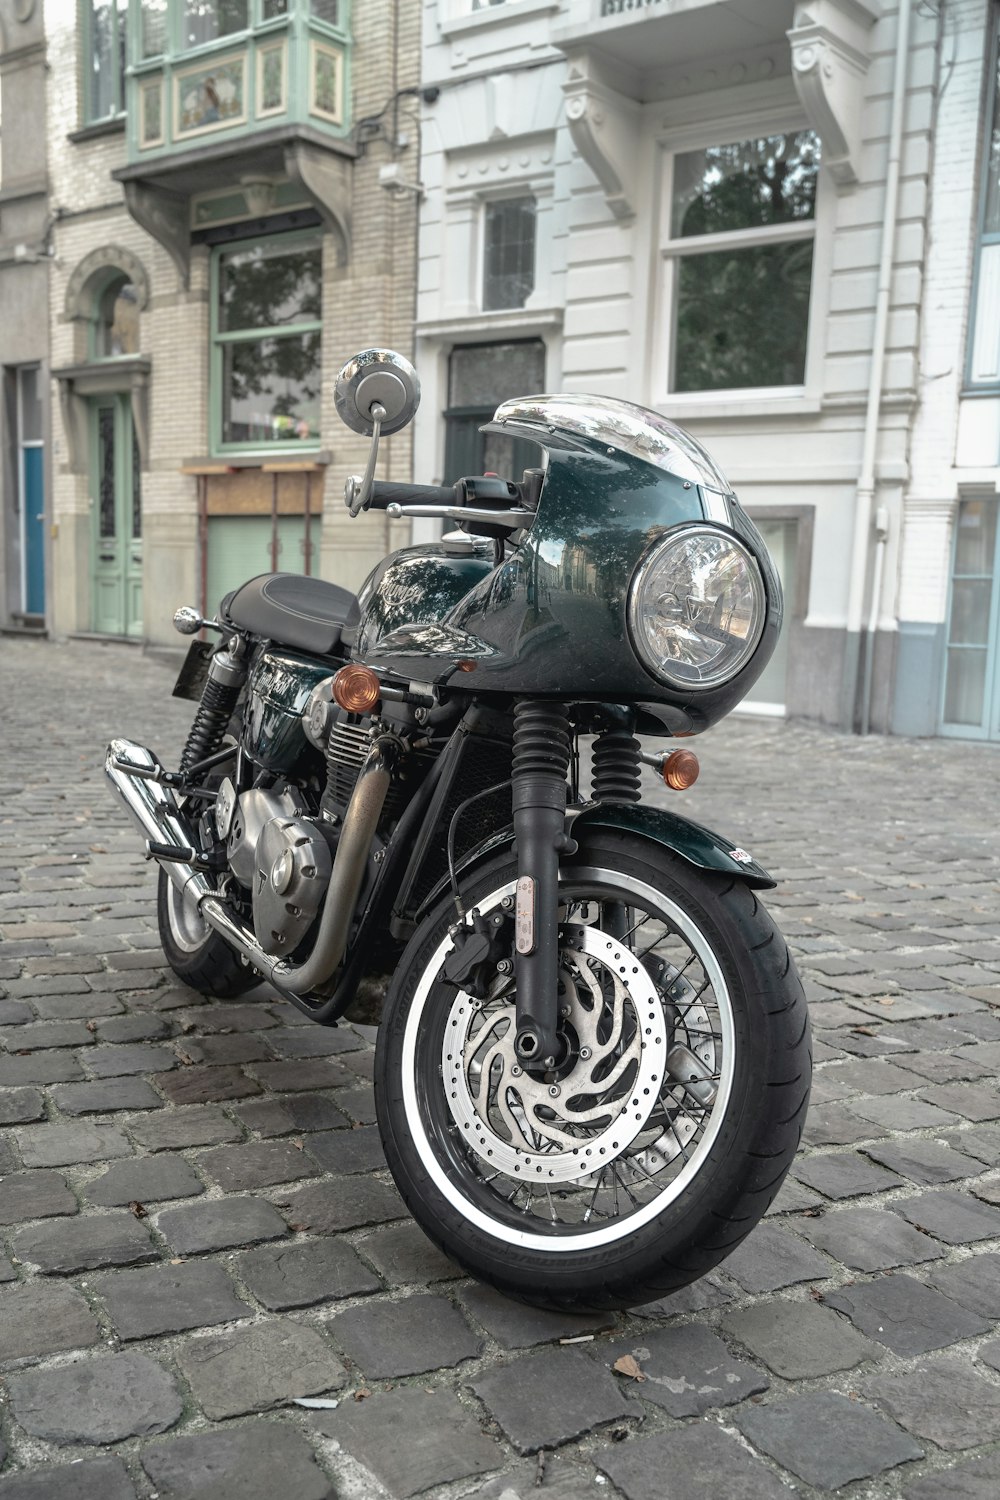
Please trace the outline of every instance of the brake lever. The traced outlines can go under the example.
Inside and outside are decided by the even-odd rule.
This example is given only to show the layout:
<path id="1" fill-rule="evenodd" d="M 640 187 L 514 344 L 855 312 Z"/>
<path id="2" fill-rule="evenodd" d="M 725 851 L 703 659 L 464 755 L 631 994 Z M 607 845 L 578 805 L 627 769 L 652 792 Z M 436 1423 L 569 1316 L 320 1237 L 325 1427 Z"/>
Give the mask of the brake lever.
<path id="1" fill-rule="evenodd" d="M 521 508 L 514 508 L 507 510 L 492 510 L 455 506 L 415 505 L 403 505 L 394 501 L 386 507 L 386 514 L 392 519 L 412 517 L 450 519 L 460 523 L 471 521 L 516 530 L 525 529 L 535 520 L 535 512 Z"/>

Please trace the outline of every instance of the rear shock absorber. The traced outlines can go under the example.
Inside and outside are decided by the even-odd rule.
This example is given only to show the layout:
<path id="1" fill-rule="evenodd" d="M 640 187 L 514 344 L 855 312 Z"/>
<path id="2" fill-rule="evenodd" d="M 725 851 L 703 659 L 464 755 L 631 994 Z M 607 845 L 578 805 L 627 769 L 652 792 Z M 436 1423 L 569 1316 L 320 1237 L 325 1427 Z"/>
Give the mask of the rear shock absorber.
<path id="1" fill-rule="evenodd" d="M 518 864 L 515 910 L 516 1022 L 515 1049 L 520 1063 L 531 1072 L 544 1072 L 557 1066 L 564 1048 L 557 1034 L 559 938 L 558 927 L 559 854 L 573 852 L 576 846 L 565 834 L 566 780 L 570 759 L 570 722 L 565 708 L 555 703 L 529 700 L 516 703 L 514 713 L 512 800 Z"/>
<path id="2" fill-rule="evenodd" d="M 641 766 L 639 741 L 623 726 L 604 730 L 594 741 L 592 752 L 592 796 L 594 801 L 604 803 L 632 803 L 640 801 Z"/>
<path id="3" fill-rule="evenodd" d="M 216 752 L 220 747 L 247 673 L 247 667 L 244 660 L 244 644 L 240 637 L 234 636 L 226 649 L 216 652 L 210 660 L 207 681 L 181 757 L 180 772 L 185 776 L 189 769 Z"/>

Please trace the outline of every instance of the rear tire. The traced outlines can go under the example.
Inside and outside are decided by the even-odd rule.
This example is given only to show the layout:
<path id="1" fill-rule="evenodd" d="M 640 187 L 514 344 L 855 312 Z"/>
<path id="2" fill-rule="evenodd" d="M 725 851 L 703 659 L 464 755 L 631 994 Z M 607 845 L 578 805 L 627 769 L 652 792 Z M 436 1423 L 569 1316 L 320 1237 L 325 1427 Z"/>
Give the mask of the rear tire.
<path id="1" fill-rule="evenodd" d="M 561 1073 L 536 1084 L 513 1068 L 513 989 L 478 1003 L 440 978 L 455 908 L 449 896 L 425 919 L 407 948 L 390 989 L 376 1057 L 376 1105 L 389 1168 L 414 1217 L 443 1250 L 478 1278 L 524 1300 L 557 1307 L 624 1307 L 650 1301 L 701 1277 L 740 1244 L 772 1202 L 797 1150 L 807 1106 L 811 1065 L 808 1015 L 803 990 L 786 945 L 753 891 L 742 882 L 695 869 L 652 842 L 627 834 L 595 831 L 564 866 L 560 1004 L 576 1055 Z M 516 864 L 508 852 L 469 876 L 462 892 L 466 907 L 501 913 L 516 881 Z"/>
<path id="2" fill-rule="evenodd" d="M 243 963 L 219 935 L 204 922 L 194 902 L 186 897 L 160 867 L 157 898 L 157 914 L 160 939 L 169 966 L 182 982 L 201 993 L 225 999 L 239 996 L 259 982 L 259 976 Z"/>

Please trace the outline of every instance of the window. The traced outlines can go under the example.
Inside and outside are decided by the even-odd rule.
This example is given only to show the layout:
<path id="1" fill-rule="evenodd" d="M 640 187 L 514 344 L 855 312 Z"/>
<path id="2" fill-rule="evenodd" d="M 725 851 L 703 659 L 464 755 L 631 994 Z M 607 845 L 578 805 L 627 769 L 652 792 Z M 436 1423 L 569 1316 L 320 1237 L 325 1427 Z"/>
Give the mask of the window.
<path id="1" fill-rule="evenodd" d="M 943 715 L 943 724 L 973 736 L 995 734 L 1000 730 L 1000 686 L 998 664 L 997 610 L 1000 605 L 996 590 L 998 525 L 996 498 L 964 498 L 959 505 L 954 545 L 946 651 Z"/>
<path id="2" fill-rule="evenodd" d="M 122 115 L 125 106 L 126 32 L 127 0 L 84 0 L 82 36 L 82 89 L 83 119 L 90 124 Z"/>
<path id="3" fill-rule="evenodd" d="M 487 202 L 484 209 L 484 237 L 482 306 L 484 310 L 514 309 L 523 308 L 535 286 L 535 239 L 536 205 L 533 197 L 519 197 Z"/>
<path id="4" fill-rule="evenodd" d="M 92 331 L 92 358 L 99 359 L 137 355 L 139 351 L 139 302 L 137 288 L 123 275 L 116 275 L 95 298 Z"/>
<path id="5" fill-rule="evenodd" d="M 319 443 L 321 363 L 321 236 L 318 230 L 304 234 L 281 235 L 216 250 L 213 261 L 212 362 L 214 447 L 277 443 Z"/>
<path id="6" fill-rule="evenodd" d="M 182 48 L 187 49 L 194 48 L 226 36 L 246 30 L 249 23 L 249 0 L 183 0 L 182 29 Z"/>
<path id="7" fill-rule="evenodd" d="M 449 356 L 448 407 L 445 412 L 446 428 L 445 483 L 450 483 L 466 475 L 496 473 L 505 478 L 519 479 L 524 468 L 539 465 L 540 453 L 535 444 L 498 433 L 479 433 L 479 426 L 491 420 L 498 405 L 506 399 L 540 393 L 545 387 L 545 344 L 539 340 L 457 346 Z"/>
<path id="8" fill-rule="evenodd" d="M 670 275 L 673 335 L 670 364 L 670 389 L 677 393 L 797 386 L 804 384 L 820 145 L 815 132 L 806 131 L 769 135 L 675 155 L 667 234 L 663 252 Z"/>
<path id="9" fill-rule="evenodd" d="M 985 143 L 982 182 L 978 250 L 973 313 L 970 331 L 968 386 L 977 389 L 1000 386 L 1000 211 L 1000 20 L 995 18 L 992 41 L 989 110 L 990 132 Z"/>

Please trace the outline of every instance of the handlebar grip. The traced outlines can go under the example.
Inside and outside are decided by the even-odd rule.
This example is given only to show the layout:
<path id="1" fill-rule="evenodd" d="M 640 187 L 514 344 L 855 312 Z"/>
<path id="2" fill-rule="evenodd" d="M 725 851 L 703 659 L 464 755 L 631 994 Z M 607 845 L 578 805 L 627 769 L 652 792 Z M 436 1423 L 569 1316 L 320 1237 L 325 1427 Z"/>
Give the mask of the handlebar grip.
<path id="1" fill-rule="evenodd" d="M 391 504 L 419 504 L 454 505 L 460 503 L 455 486 L 426 486 L 386 481 L 375 481 L 372 493 L 371 508 L 385 509 Z"/>

